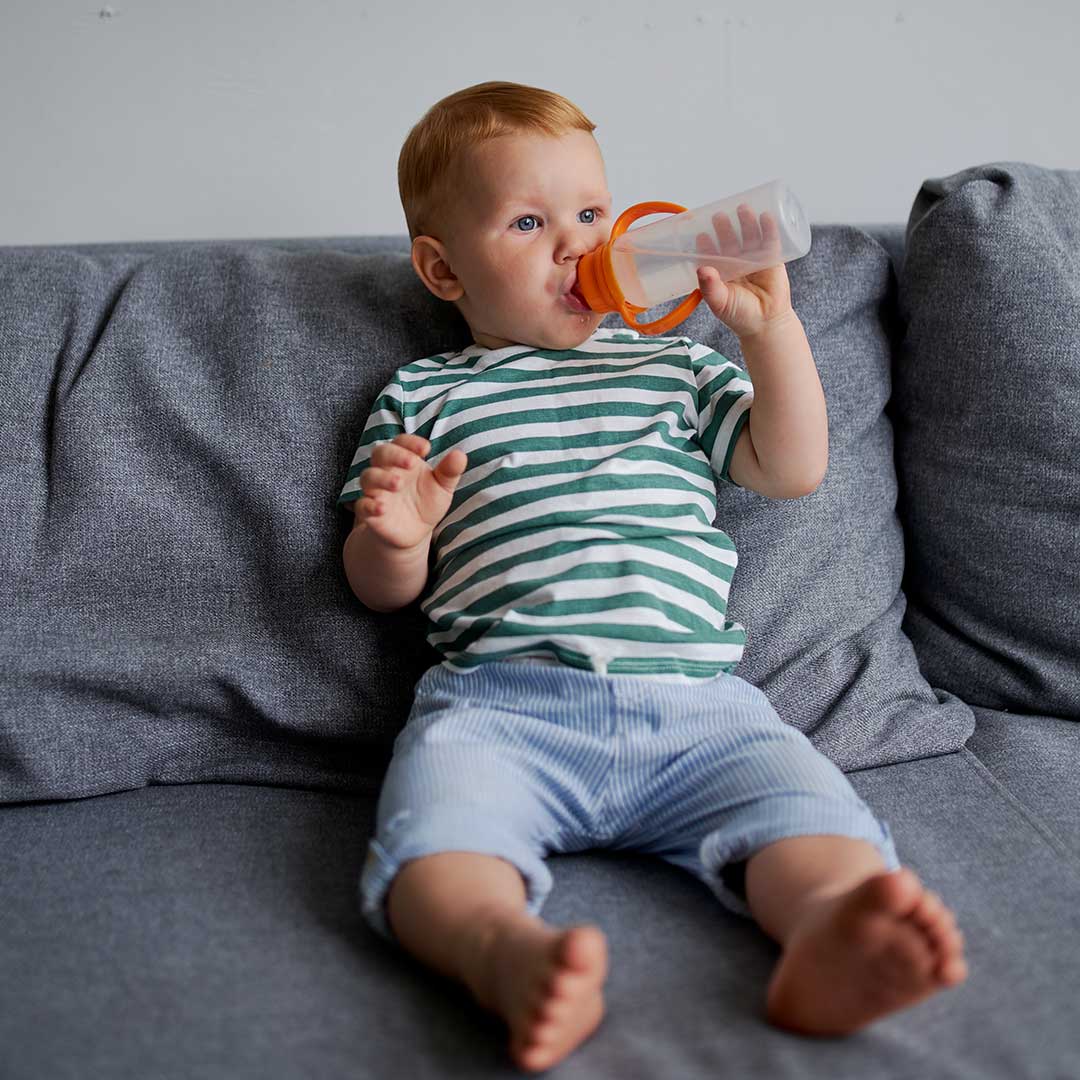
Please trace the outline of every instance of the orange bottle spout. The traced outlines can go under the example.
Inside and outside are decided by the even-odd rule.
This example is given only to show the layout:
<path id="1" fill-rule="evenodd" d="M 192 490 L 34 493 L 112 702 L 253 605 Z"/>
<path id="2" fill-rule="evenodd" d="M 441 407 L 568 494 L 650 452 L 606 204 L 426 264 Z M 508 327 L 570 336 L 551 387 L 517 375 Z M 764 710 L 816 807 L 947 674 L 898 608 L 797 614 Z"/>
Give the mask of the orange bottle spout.
<path id="1" fill-rule="evenodd" d="M 619 312 L 627 325 L 646 334 L 660 334 L 684 321 L 702 299 L 701 290 L 694 290 L 672 311 L 658 320 L 648 323 L 637 322 L 637 316 L 648 310 L 628 301 L 619 285 L 613 266 L 612 247 L 633 220 L 656 213 L 683 213 L 686 208 L 676 204 L 661 202 L 646 202 L 635 205 L 624 211 L 616 221 L 607 242 L 580 257 L 577 269 L 577 279 L 580 292 L 591 310 L 598 313 Z"/>
<path id="2" fill-rule="evenodd" d="M 580 292 L 588 305 L 595 312 L 602 313 L 620 311 L 625 300 L 611 271 L 611 241 L 580 257 L 577 269 L 577 281 Z"/>

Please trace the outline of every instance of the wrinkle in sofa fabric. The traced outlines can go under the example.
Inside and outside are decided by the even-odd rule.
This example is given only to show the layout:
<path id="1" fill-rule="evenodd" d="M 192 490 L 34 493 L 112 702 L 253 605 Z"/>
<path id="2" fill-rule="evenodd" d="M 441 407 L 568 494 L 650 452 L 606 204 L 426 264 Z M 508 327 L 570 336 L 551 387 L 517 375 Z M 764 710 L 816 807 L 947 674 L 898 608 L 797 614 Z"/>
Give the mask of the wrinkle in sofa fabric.
<path id="1" fill-rule="evenodd" d="M 1010 794 L 1057 837 L 1074 859 L 1080 860 L 1080 786 L 1077 782 L 1077 765 L 1080 760 L 1080 725 L 1066 719 L 1010 713 L 975 708 L 976 730 L 966 747 Z"/>
<path id="2" fill-rule="evenodd" d="M 348 523 L 334 511 L 334 498 L 372 399 L 403 361 L 461 345 L 464 323 L 416 282 L 402 237 L 399 250 L 376 238 L 371 254 L 357 240 L 94 246 L 93 250 L 19 248 L 0 251 L 5 317 L 0 324 L 0 353 L 13 393 L 0 402 L 0 514 L 9 545 L 0 596 L 10 614 L 0 631 L 0 733 L 11 768 L 0 765 L 0 800 L 77 798 L 157 782 L 232 781 L 365 791 L 378 782 L 421 673 L 438 658 L 425 644 L 417 610 L 374 616 L 354 600 L 340 567 L 340 548 Z M 741 552 L 731 604 L 751 635 L 741 674 L 763 688 L 783 715 L 845 769 L 949 752 L 963 744 L 974 724 L 966 705 L 928 686 L 900 629 L 902 547 L 888 418 L 890 342 L 878 314 L 893 290 L 888 255 L 857 228 L 817 228 L 812 253 L 791 266 L 793 295 L 818 359 L 829 404 L 833 451 L 825 484 L 807 500 L 776 501 L 725 486 L 718 512 Z M 722 325 L 699 311 L 682 330 L 738 360 L 737 344 Z M 52 398 L 51 447 L 44 447 L 41 416 Z M 52 454 L 49 513 L 43 514 L 47 451 Z"/>

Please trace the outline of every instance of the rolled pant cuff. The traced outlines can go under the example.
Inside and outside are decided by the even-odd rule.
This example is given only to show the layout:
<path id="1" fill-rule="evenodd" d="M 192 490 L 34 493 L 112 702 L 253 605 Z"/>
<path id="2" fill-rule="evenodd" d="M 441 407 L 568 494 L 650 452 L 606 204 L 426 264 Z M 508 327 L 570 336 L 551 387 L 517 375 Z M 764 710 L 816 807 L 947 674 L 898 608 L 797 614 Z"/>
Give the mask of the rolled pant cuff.
<path id="1" fill-rule="evenodd" d="M 407 861 L 428 855 L 452 851 L 482 854 L 501 858 L 515 866 L 525 882 L 527 911 L 537 916 L 553 886 L 553 879 L 542 857 L 513 835 L 491 827 L 490 822 L 481 828 L 474 816 L 467 824 L 443 820 L 436 826 L 429 825 L 421 831 L 395 836 L 391 847 L 375 839 L 371 839 L 359 886 L 361 909 L 366 920 L 384 939 L 397 942 L 386 915 L 386 896 L 397 873 Z"/>
<path id="2" fill-rule="evenodd" d="M 735 913 L 752 918 L 753 914 L 746 899 L 731 890 L 724 880 L 721 871 L 728 864 L 747 860 L 764 848 L 780 840 L 806 836 L 836 836 L 869 842 L 878 850 L 888 871 L 898 869 L 900 864 L 888 825 L 869 815 L 865 819 L 853 821 L 851 812 L 840 809 L 829 821 L 820 815 L 809 830 L 806 823 L 792 822 L 754 832 L 733 842 L 727 842 L 724 837 L 713 834 L 705 838 L 699 850 L 699 857 L 706 874 L 706 883 L 723 905 Z"/>

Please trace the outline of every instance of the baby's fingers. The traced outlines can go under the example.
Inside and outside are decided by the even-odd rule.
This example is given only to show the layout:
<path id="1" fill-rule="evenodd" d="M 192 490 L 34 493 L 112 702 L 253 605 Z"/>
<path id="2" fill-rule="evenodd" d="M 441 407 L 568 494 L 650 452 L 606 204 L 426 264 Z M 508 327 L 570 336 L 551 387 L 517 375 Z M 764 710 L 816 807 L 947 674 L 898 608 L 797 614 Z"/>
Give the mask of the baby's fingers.
<path id="1" fill-rule="evenodd" d="M 469 461 L 466 453 L 456 448 L 445 455 L 433 471 L 434 476 L 444 488 L 447 491 L 452 493 L 456 489 Z"/>
<path id="2" fill-rule="evenodd" d="M 402 484 L 402 477 L 399 469 L 389 468 L 369 467 L 362 472 L 360 478 L 360 485 L 365 494 L 378 490 L 398 491 Z"/>
<path id="3" fill-rule="evenodd" d="M 385 506 L 374 497 L 362 497 L 356 500 L 354 514 L 359 521 L 363 521 L 368 518 L 382 515 L 385 511 Z"/>
<path id="4" fill-rule="evenodd" d="M 395 437 L 392 445 L 400 446 L 423 457 L 426 456 L 430 449 L 430 442 L 421 436 L 410 434 L 402 434 Z"/>
<path id="5" fill-rule="evenodd" d="M 410 446 L 396 441 L 392 443 L 381 443 L 373 449 L 369 465 L 382 468 L 394 467 L 407 469 L 415 467 L 421 462 L 423 454 L 427 454 L 427 448 L 413 450 Z M 399 438 L 416 438 L 411 436 L 400 436 Z"/>

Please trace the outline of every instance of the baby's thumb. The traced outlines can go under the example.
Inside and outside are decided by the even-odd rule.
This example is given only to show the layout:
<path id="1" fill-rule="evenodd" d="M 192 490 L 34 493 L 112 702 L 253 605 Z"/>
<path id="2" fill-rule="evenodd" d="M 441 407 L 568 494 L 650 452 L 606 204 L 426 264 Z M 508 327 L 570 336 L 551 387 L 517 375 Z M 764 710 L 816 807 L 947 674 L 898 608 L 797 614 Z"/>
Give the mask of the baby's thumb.
<path id="1" fill-rule="evenodd" d="M 467 465 L 468 458 L 464 452 L 458 449 L 453 449 L 443 457 L 433 471 L 435 477 L 441 486 L 448 492 L 454 492 Z"/>
<path id="2" fill-rule="evenodd" d="M 729 299 L 729 290 L 727 285 L 713 268 L 698 268 L 698 285 L 707 304 L 713 309 L 714 313 L 719 309 L 726 309 Z"/>

